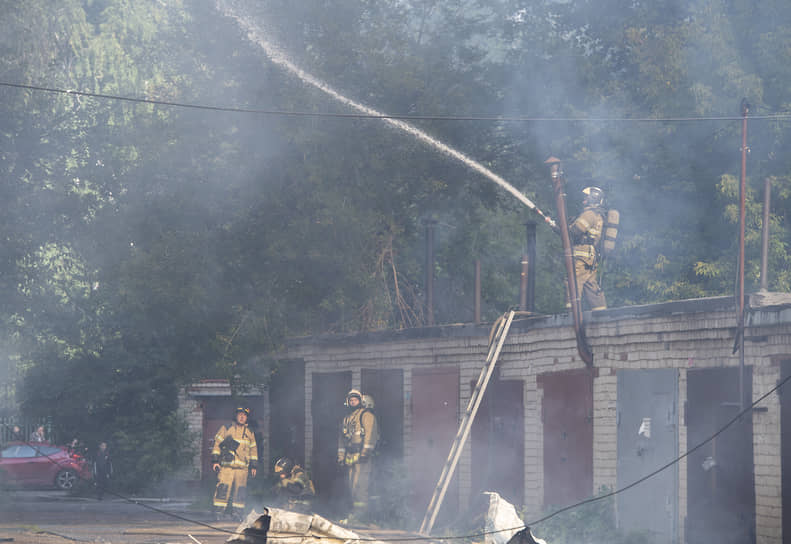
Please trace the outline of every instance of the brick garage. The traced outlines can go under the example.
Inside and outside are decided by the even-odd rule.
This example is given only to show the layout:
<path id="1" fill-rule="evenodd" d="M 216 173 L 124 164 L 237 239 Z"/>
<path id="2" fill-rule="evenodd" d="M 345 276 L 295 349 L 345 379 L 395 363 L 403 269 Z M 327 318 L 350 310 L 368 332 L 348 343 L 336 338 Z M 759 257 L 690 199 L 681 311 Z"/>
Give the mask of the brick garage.
<path id="1" fill-rule="evenodd" d="M 572 323 L 568 316 L 539 316 L 515 321 L 498 362 L 496 383 L 511 404 L 484 400 L 491 449 L 514 452 L 510 458 L 493 458 L 485 446 L 466 446 L 446 501 L 462 510 L 488 482 L 504 482 L 501 466 L 512 472 L 522 491 L 514 501 L 523 504 L 528 518 L 534 518 L 552 505 L 547 502 L 569 500 L 624 486 L 652 462 L 658 467 L 700 443 L 697 439 L 733 411 L 737 393 L 721 392 L 726 402 L 707 403 L 701 392 L 715 376 L 733 390 L 740 357 L 733 350 L 738 318 L 732 297 L 720 297 L 605 310 L 586 317 L 586 332 L 594 357 L 594 368 L 588 370 L 578 356 Z M 298 443 L 297 457 L 303 457 L 320 482 L 331 461 L 326 458 L 334 449 L 335 422 L 341 413 L 345 389 L 362 386 L 380 391 L 377 411 L 385 418 L 391 453 L 407 467 L 403 479 L 416 503 L 426 501 L 450 444 L 486 356 L 490 326 L 456 325 L 406 330 L 290 339 L 283 354 L 284 364 L 298 365 L 305 410 L 297 430 L 305 435 Z M 649 506 L 640 526 L 651 526 L 664 541 L 711 542 L 715 514 L 727 514 L 733 505 L 717 502 L 730 473 L 725 447 L 715 453 L 713 442 L 698 450 L 715 465 L 707 471 L 692 455 L 634 489 L 640 491 L 618 505 L 620 523 L 628 529 L 633 505 L 668 492 L 658 507 Z M 746 502 L 745 541 L 782 543 L 784 487 L 783 477 L 781 402 L 778 394 L 771 394 L 740 428 L 749 439 L 733 442 L 753 460 Z M 760 398 L 791 370 L 791 298 L 776 296 L 751 296 L 746 322 L 745 365 L 751 399 Z M 649 414 L 649 396 L 661 411 L 650 418 L 653 437 L 667 436 L 660 451 L 637 427 L 624 429 L 625 416 Z M 631 383 L 647 389 L 645 407 L 638 399 L 626 402 Z M 583 472 L 566 471 L 577 484 L 558 491 L 558 478 L 564 478 L 563 464 Z M 472 432 L 487 440 L 485 427 Z M 516 421 L 521 428 L 502 432 Z M 791 394 L 785 404 L 791 414 Z M 716 440 L 727 445 L 726 435 Z M 187 393 L 183 407 L 191 402 Z M 786 434 L 791 436 L 791 418 Z M 490 480 L 482 481 L 482 470 Z"/>
<path id="2" fill-rule="evenodd" d="M 677 457 L 695 444 L 688 443 L 685 411 L 700 401 L 687 399 L 687 374 L 720 368 L 738 369 L 739 355 L 733 352 L 737 321 L 732 297 L 722 297 L 607 310 L 588 317 L 586 332 L 595 360 L 591 374 L 592 406 L 586 417 L 592 427 L 588 497 L 604 487 L 613 489 L 624 484 L 618 477 L 618 375 L 624 371 L 670 369 L 674 385 L 672 420 L 676 430 L 673 451 Z M 413 392 L 416 376 L 425 379 L 427 369 L 457 371 L 456 404 L 458 413 L 464 410 L 470 398 L 470 383 L 476 380 L 486 356 L 489 326 L 456 325 L 412 330 L 293 339 L 287 346 L 288 358 L 304 361 L 306 392 L 305 450 L 308 464 L 312 464 L 314 432 L 311 412 L 313 391 L 322 382 L 310 379 L 314 373 L 321 376 L 344 372 L 350 386 L 360 387 L 362 372 L 374 369 L 399 369 L 403 371 L 403 418 L 401 428 L 406 467 L 424 464 L 415 458 Z M 529 516 L 535 516 L 549 506 L 545 501 L 554 482 L 545 481 L 546 467 L 551 464 L 544 453 L 546 391 L 540 386 L 550 376 L 586 368 L 577 353 L 573 326 L 567 316 L 542 316 L 515 321 L 498 363 L 499 381 L 522 381 L 522 405 L 512 407 L 522 411 L 524 445 L 522 501 Z M 752 447 L 755 470 L 754 493 L 755 537 L 758 542 L 782 542 L 780 403 L 773 393 L 752 416 Z M 780 378 L 781 361 L 791 358 L 791 304 L 753 297 L 748 312 L 744 366 L 750 374 L 753 400 L 770 390 Z M 683 459 L 669 470 L 675 495 L 666 507 L 672 516 L 665 534 L 682 542 L 688 533 L 688 508 L 688 459 Z M 468 444 L 460 460 L 454 500 L 463 508 L 471 499 L 473 484 L 472 451 Z"/>

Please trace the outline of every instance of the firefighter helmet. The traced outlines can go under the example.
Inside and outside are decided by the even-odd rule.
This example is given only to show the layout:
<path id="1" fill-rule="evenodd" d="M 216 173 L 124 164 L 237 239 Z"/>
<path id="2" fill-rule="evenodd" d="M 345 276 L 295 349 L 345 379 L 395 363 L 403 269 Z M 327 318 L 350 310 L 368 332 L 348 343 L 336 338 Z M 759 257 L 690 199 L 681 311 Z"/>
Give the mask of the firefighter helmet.
<path id="1" fill-rule="evenodd" d="M 375 403 L 374 399 L 371 395 L 367 394 L 363 394 L 362 397 L 361 402 L 362 406 L 366 409 L 373 410 L 375 407 Z"/>
<path id="2" fill-rule="evenodd" d="M 296 464 L 288 457 L 280 457 L 276 462 L 274 468 L 274 472 L 277 474 L 283 473 L 289 475 Z"/>
<path id="3" fill-rule="evenodd" d="M 601 188 L 593 186 L 588 187 L 584 188 L 582 192 L 586 195 L 584 199 L 584 204 L 587 206 L 596 207 L 600 207 L 604 205 L 604 193 Z"/>
<path id="4" fill-rule="evenodd" d="M 351 389 L 347 394 L 346 396 L 345 403 L 346 406 L 349 406 L 349 402 L 351 398 L 356 397 L 361 404 L 362 402 L 362 398 L 363 398 L 362 394 L 359 390 L 355 389 Z"/>
<path id="5" fill-rule="evenodd" d="M 240 406 L 238 407 L 237 407 L 234 413 L 234 417 L 235 416 L 240 413 L 242 413 L 249 417 L 250 415 L 250 407 Z"/>

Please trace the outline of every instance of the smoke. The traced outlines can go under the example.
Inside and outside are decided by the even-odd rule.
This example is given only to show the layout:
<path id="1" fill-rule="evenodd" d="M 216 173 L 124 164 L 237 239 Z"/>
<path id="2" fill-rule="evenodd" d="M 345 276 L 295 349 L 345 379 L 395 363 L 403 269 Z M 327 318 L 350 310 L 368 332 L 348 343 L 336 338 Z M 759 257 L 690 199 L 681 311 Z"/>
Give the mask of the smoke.
<path id="1" fill-rule="evenodd" d="M 13 413 L 15 407 L 16 395 L 15 391 L 18 377 L 18 355 L 11 347 L 11 338 L 3 337 L 1 341 L 3 346 L 0 350 L 0 418 L 4 417 Z"/>
<path id="2" fill-rule="evenodd" d="M 217 1 L 218 9 L 223 12 L 226 16 L 234 18 L 247 33 L 250 39 L 261 47 L 270 59 L 306 83 L 320 90 L 335 100 L 365 115 L 379 117 L 386 123 L 416 138 L 450 157 L 460 161 L 473 170 L 499 185 L 530 209 L 535 211 L 551 226 L 555 226 L 554 221 L 543 213 L 536 205 L 504 179 L 473 159 L 440 141 L 414 126 L 401 120 L 384 117 L 385 114 L 351 99 L 336 91 L 332 86 L 307 72 L 289 60 L 285 53 L 265 39 L 260 29 L 247 17 L 238 14 L 222 1 Z"/>
<path id="3" fill-rule="evenodd" d="M 717 184 L 723 174 L 739 175 L 740 121 L 707 121 L 645 122 L 636 119 L 739 115 L 739 102 L 744 95 L 754 104 L 762 102 L 774 76 L 751 60 L 763 56 L 755 40 L 765 20 L 730 3 L 704 0 L 692 4 L 670 1 L 652 5 L 605 3 L 552 3 L 524 8 L 512 16 L 513 32 L 502 66 L 510 68 L 510 78 L 503 77 L 505 115 L 605 119 L 614 121 L 533 123 L 525 135 L 513 130 L 512 135 L 522 146 L 540 150 L 540 156 L 555 155 L 563 160 L 568 182 L 569 212 L 573 217 L 580 188 L 590 184 L 605 188 L 609 205 L 622 211 L 617 255 L 606 266 L 629 282 L 604 283 L 612 306 L 648 300 L 701 296 L 727 289 L 730 281 L 708 282 L 682 263 L 687 259 L 684 248 L 699 247 L 696 257 L 702 262 L 720 261 L 724 249 L 733 255 L 734 227 L 725 223 Z M 771 142 L 758 133 L 764 124 L 750 123 L 752 154 Z M 747 175 L 756 180 L 765 166 L 751 154 Z M 676 282 L 690 286 L 685 293 L 671 287 Z M 762 149 L 762 158 L 771 152 Z"/>

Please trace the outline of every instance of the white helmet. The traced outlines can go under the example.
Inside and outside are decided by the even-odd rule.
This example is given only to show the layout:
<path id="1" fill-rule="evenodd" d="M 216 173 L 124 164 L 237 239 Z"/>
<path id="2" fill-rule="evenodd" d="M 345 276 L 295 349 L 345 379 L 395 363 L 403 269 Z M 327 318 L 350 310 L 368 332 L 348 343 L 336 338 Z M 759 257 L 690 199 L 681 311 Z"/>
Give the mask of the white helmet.
<path id="1" fill-rule="evenodd" d="M 584 199 L 584 205 L 594 207 L 599 207 L 604 205 L 604 193 L 602 189 L 594 186 L 584 188 L 582 192 L 586 195 Z"/>

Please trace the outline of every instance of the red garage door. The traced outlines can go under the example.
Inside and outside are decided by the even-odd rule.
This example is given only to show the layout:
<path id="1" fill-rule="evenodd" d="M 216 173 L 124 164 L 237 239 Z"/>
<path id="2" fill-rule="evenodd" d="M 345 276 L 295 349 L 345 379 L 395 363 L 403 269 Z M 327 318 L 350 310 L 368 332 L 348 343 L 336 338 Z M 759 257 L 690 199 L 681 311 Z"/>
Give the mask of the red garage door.
<path id="1" fill-rule="evenodd" d="M 411 398 L 412 428 L 411 434 L 414 462 L 409 466 L 413 484 L 414 504 L 420 516 L 426 511 L 457 431 L 459 418 L 459 372 L 457 368 L 412 370 L 412 394 Z M 455 475 L 446 494 L 438 519 L 442 522 L 447 514 L 456 514 L 458 506 L 458 479 Z"/>
<path id="2" fill-rule="evenodd" d="M 542 419 L 543 423 L 544 459 L 544 506 L 564 506 L 591 496 L 593 484 L 593 432 L 592 415 L 593 409 L 592 386 L 592 373 L 586 369 L 575 370 L 538 375 L 538 385 L 543 388 Z"/>

